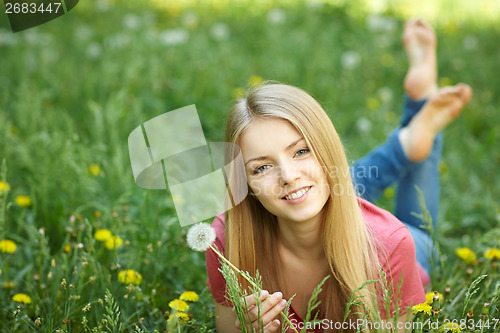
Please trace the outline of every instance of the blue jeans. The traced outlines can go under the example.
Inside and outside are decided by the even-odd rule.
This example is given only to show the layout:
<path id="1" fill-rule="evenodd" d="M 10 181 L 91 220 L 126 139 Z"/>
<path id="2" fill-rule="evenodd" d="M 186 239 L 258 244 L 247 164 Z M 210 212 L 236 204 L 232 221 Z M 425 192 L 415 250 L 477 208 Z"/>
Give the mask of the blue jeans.
<path id="1" fill-rule="evenodd" d="M 416 259 L 429 274 L 429 250 L 434 248 L 428 231 L 421 228 L 423 220 L 413 214 L 422 214 L 418 193 L 414 187 L 418 186 L 423 194 L 425 205 L 432 218 L 433 226 L 435 230 L 439 206 L 439 165 L 442 149 L 442 135 L 438 134 L 434 142 L 431 153 L 424 161 L 417 163 L 410 161 L 404 153 L 398 137 L 399 130 L 407 125 L 413 117 L 427 101 L 414 101 L 405 95 L 404 110 L 400 127 L 394 130 L 389 136 L 386 142 L 372 150 L 365 156 L 356 162 L 351 168 L 351 174 L 359 195 L 365 199 L 372 202 L 378 199 L 387 187 L 394 183 L 397 183 L 396 205 L 394 215 L 407 226 L 415 242 L 416 248 Z"/>

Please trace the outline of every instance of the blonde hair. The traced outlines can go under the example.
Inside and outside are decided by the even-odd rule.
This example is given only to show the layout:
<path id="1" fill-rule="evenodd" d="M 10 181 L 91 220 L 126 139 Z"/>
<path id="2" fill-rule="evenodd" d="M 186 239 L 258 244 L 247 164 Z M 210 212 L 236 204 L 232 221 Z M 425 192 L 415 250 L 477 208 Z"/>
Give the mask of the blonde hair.
<path id="1" fill-rule="evenodd" d="M 350 175 L 348 163 L 341 141 L 329 117 L 315 99 L 299 88 L 281 84 L 264 84 L 249 91 L 244 99 L 240 100 L 232 109 L 227 119 L 225 141 L 238 144 L 242 133 L 252 125 L 252 120 L 256 118 L 276 118 L 288 120 L 304 137 L 309 148 L 325 170 L 331 194 L 324 207 L 324 219 L 322 223 L 322 241 L 331 276 L 328 280 L 320 296 L 322 300 L 319 317 L 342 322 L 347 301 L 352 292 L 366 281 L 375 277 L 378 263 L 375 244 L 365 223 L 356 196 Z M 226 256 L 238 267 L 253 274 L 258 270 L 262 277 L 264 288 L 272 292 L 284 289 L 284 279 L 281 272 L 279 255 L 272 257 L 268 253 L 277 253 L 276 240 L 278 234 L 276 217 L 267 211 L 253 196 L 249 195 L 238 205 L 226 213 Z M 357 292 L 369 308 L 373 307 L 372 286 Z M 343 193 L 334 195 L 333 188 L 340 188 Z M 355 321 L 360 315 L 353 314 L 349 317 Z M 353 309 L 353 312 L 359 311 L 364 312 L 365 309 Z M 242 286 L 248 286 L 242 278 Z"/>

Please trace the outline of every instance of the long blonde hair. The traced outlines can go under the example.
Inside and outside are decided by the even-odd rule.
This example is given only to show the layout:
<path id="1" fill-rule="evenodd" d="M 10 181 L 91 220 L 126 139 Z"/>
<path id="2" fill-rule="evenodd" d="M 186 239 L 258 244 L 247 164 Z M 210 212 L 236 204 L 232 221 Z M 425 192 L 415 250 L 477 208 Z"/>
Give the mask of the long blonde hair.
<path id="1" fill-rule="evenodd" d="M 376 247 L 364 220 L 356 196 L 351 179 L 347 159 L 340 139 L 329 117 L 315 99 L 299 88 L 281 84 L 264 84 L 249 91 L 244 99 L 240 100 L 232 109 L 228 117 L 226 125 L 225 141 L 238 144 L 242 133 L 250 126 L 254 118 L 278 118 L 287 120 L 298 130 L 305 139 L 308 146 L 325 171 L 331 191 L 324 208 L 324 219 L 322 223 L 322 241 L 331 276 L 323 290 L 319 318 L 326 318 L 338 322 L 342 322 L 347 301 L 352 292 L 366 281 L 375 277 L 377 270 L 377 262 Z M 270 257 L 269 253 L 278 253 L 276 246 L 278 234 L 276 217 L 267 211 L 253 196 L 249 195 L 238 205 L 226 213 L 226 256 L 238 267 L 254 275 L 257 269 L 263 278 L 263 286 L 271 292 L 284 288 L 284 281 L 280 267 L 279 255 Z M 373 307 L 372 286 L 358 292 L 368 307 Z M 359 315 L 351 315 L 349 319 L 356 320 Z M 332 189 L 341 189 L 342 193 L 338 194 Z M 245 281 L 241 280 L 242 285 L 248 287 Z M 354 311 L 363 311 L 365 309 L 354 309 Z"/>

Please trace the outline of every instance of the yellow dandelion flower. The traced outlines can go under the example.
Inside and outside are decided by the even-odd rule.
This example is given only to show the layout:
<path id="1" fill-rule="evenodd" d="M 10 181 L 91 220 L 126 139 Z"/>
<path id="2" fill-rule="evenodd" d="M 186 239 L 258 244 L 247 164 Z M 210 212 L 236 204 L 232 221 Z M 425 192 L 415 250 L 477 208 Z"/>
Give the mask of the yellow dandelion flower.
<path id="1" fill-rule="evenodd" d="M 13 125 L 11 125 L 9 129 L 10 134 L 14 135 L 14 136 L 18 135 L 19 131 L 19 128 L 17 126 Z"/>
<path id="2" fill-rule="evenodd" d="M 0 240 L 0 252 L 7 253 L 12 253 L 16 252 L 17 248 L 17 246 L 13 241 L 6 239 L 2 239 L 4 240 Z"/>
<path id="3" fill-rule="evenodd" d="M 449 78 L 447 77 L 443 77 L 439 79 L 439 86 L 442 87 L 449 86 L 453 85 L 453 81 Z"/>
<path id="4" fill-rule="evenodd" d="M 380 107 L 380 103 L 378 99 L 374 98 L 368 98 L 366 101 L 366 106 L 371 110 L 376 110 Z"/>
<path id="5" fill-rule="evenodd" d="M 458 28 L 458 26 L 454 23 L 449 23 L 443 28 L 443 32 L 448 35 L 451 35 L 457 32 Z"/>
<path id="6" fill-rule="evenodd" d="M 6 281 L 8 282 L 4 282 L 2 286 L 5 289 L 9 289 L 14 287 L 15 285 L 15 283 L 11 281 L 12 282 Z"/>
<path id="7" fill-rule="evenodd" d="M 449 332 L 449 331 L 458 333 L 459 332 L 461 331 L 459 323 L 455 322 L 449 321 L 441 327 L 444 332 Z"/>
<path id="8" fill-rule="evenodd" d="M 471 264 L 475 262 L 476 260 L 476 256 L 474 252 L 470 249 L 465 247 L 461 248 L 457 248 L 455 251 L 455 254 L 462 260 L 467 264 Z"/>
<path id="9" fill-rule="evenodd" d="M 388 198 L 389 199 L 393 198 L 395 194 L 395 190 L 394 187 L 389 187 L 384 190 L 384 197 Z"/>
<path id="10" fill-rule="evenodd" d="M 184 197 L 180 195 L 176 194 L 175 194 L 171 196 L 175 205 L 178 206 L 184 205 L 185 201 Z"/>
<path id="11" fill-rule="evenodd" d="M 118 277 L 119 282 L 128 285 L 130 284 L 137 285 L 141 284 L 142 280 L 142 275 L 139 273 L 131 269 L 127 269 L 129 270 L 123 270 L 119 272 Z"/>
<path id="12" fill-rule="evenodd" d="M 94 236 L 95 240 L 103 242 L 106 241 L 112 237 L 113 236 L 110 230 L 106 229 L 99 229 L 95 232 Z"/>
<path id="13" fill-rule="evenodd" d="M 261 77 L 257 75 L 253 75 L 249 78 L 248 83 L 248 85 L 252 87 L 256 87 L 260 85 L 264 82 L 264 79 Z"/>
<path id="14" fill-rule="evenodd" d="M 432 305 L 433 302 L 434 292 L 430 292 L 425 295 L 426 299 L 426 303 L 430 305 Z M 439 301 L 442 301 L 443 297 L 443 295 L 442 294 L 438 292 Z"/>
<path id="15" fill-rule="evenodd" d="M 95 164 L 91 164 L 89 167 L 89 171 L 92 175 L 97 176 L 99 176 L 101 171 L 101 170 L 99 166 L 100 165 Z"/>
<path id="16" fill-rule="evenodd" d="M 170 314 L 168 319 L 167 322 L 170 322 L 175 319 L 179 320 L 182 324 L 184 324 L 189 320 L 189 316 L 185 313 L 181 312 L 175 312 L 177 313 Z"/>
<path id="17" fill-rule="evenodd" d="M 244 98 L 246 93 L 245 89 L 240 87 L 232 90 L 232 97 L 236 99 Z"/>
<path id="18" fill-rule="evenodd" d="M 446 163 L 442 161 L 440 161 L 439 166 L 439 173 L 442 175 L 446 175 L 448 172 L 448 167 Z"/>
<path id="19" fill-rule="evenodd" d="M 0 268 L 0 276 L 2 274 L 2 270 Z"/>
<path id="20" fill-rule="evenodd" d="M 123 247 L 123 239 L 118 236 L 113 236 L 111 237 L 105 241 L 105 247 L 110 250 L 116 249 L 121 247 L 122 245 Z"/>
<path id="21" fill-rule="evenodd" d="M 415 314 L 423 312 L 429 315 L 431 314 L 431 310 L 432 308 L 429 304 L 425 303 L 421 303 L 412 307 L 413 313 Z"/>
<path id="22" fill-rule="evenodd" d="M 13 296 L 12 300 L 16 302 L 26 304 L 30 304 L 31 302 L 31 298 L 27 295 L 22 293 L 18 293 Z"/>
<path id="23" fill-rule="evenodd" d="M 188 310 L 189 310 L 189 305 L 185 302 L 184 301 L 179 299 L 175 299 L 169 303 L 169 307 L 180 312 L 184 312 Z"/>
<path id="24" fill-rule="evenodd" d="M 490 248 L 485 251 L 484 256 L 485 258 L 490 259 L 499 260 L 500 258 L 500 249 L 496 248 Z"/>
<path id="25" fill-rule="evenodd" d="M 15 201 L 16 204 L 21 207 L 26 207 L 30 206 L 32 202 L 30 197 L 25 195 L 18 195 L 20 196 L 16 196 Z"/>
<path id="26" fill-rule="evenodd" d="M 11 188 L 9 184 L 3 181 L 0 181 L 0 195 L 2 195 L 2 194 L 7 192 L 10 191 Z"/>
<path id="27" fill-rule="evenodd" d="M 182 293 L 180 297 L 180 300 L 192 302 L 195 302 L 199 300 L 199 296 L 193 291 L 186 291 Z"/>
<path id="28" fill-rule="evenodd" d="M 392 54 L 387 53 L 383 55 L 382 54 L 381 60 L 381 64 L 385 67 L 389 67 L 393 66 L 394 62 L 394 58 Z"/>

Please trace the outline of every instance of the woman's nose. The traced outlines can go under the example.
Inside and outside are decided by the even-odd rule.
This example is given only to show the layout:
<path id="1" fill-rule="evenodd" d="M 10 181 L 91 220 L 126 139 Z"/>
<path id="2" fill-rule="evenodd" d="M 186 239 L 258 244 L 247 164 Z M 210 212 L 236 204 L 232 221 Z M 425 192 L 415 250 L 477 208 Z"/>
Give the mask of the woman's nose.
<path id="1" fill-rule="evenodd" d="M 300 174 L 298 169 L 294 166 L 289 164 L 284 164 L 280 166 L 278 171 L 279 175 L 279 181 L 281 186 L 293 183 L 300 178 Z"/>

